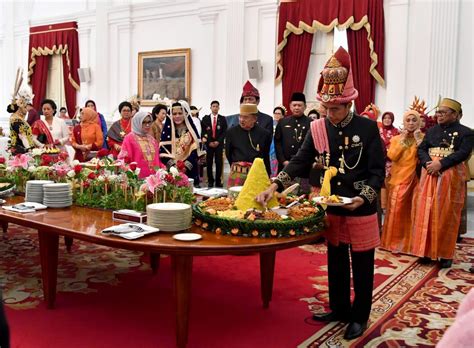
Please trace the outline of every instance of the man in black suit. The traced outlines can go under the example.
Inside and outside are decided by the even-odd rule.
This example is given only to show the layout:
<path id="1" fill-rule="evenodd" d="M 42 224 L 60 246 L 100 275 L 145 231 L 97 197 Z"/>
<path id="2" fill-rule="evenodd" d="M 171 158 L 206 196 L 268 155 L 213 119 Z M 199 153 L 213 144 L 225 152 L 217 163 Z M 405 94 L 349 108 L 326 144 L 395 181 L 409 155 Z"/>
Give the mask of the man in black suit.
<path id="1" fill-rule="evenodd" d="M 220 108 L 220 104 L 217 100 L 211 101 L 211 114 L 203 117 L 202 124 L 202 140 L 206 145 L 207 151 L 206 160 L 207 168 L 208 186 L 213 187 L 215 181 L 216 187 L 222 187 L 223 155 L 224 143 L 225 135 L 226 137 L 227 125 L 226 118 L 218 113 Z M 214 159 L 216 166 L 216 176 L 214 181 L 213 170 L 213 165 Z"/>
<path id="2" fill-rule="evenodd" d="M 240 104 L 254 104 L 258 106 L 260 101 L 260 97 L 258 89 L 253 86 L 250 81 L 247 81 L 243 87 L 243 91 L 240 100 Z M 269 131 L 273 136 L 273 118 L 270 116 L 258 110 L 257 117 L 257 124 L 261 127 Z M 228 128 L 239 125 L 239 118 L 240 114 L 236 114 L 227 116 L 227 120 Z"/>

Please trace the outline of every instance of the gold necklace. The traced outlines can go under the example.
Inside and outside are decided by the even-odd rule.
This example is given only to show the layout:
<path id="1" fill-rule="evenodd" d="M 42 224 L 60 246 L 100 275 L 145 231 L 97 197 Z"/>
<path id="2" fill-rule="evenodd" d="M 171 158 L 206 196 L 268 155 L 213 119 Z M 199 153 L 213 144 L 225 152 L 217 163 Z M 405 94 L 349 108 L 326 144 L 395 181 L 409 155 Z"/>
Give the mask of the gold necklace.
<path id="1" fill-rule="evenodd" d="M 248 136 L 250 143 L 251 146 L 255 151 L 260 152 L 260 147 L 258 143 L 256 147 L 255 147 L 253 143 L 252 139 L 250 135 L 250 129 L 248 132 Z"/>
<path id="2" fill-rule="evenodd" d="M 296 128 L 294 129 L 295 133 L 295 138 L 298 143 L 300 143 L 301 142 L 303 138 L 302 139 L 302 134 L 305 128 L 303 125 L 300 132 L 298 137 L 298 128 Z"/>

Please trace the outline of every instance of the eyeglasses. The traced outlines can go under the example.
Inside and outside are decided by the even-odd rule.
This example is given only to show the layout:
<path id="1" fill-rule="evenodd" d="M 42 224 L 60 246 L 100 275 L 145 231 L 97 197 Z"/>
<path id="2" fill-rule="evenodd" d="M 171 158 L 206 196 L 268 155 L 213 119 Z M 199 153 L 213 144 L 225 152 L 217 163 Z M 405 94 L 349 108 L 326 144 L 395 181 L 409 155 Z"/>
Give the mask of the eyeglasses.
<path id="1" fill-rule="evenodd" d="M 142 125 L 148 126 L 152 124 L 154 122 L 152 121 L 144 121 L 143 120 Z"/>
<path id="2" fill-rule="evenodd" d="M 443 116 L 448 114 L 452 112 L 451 110 L 438 110 L 437 109 L 436 114 L 443 115 Z"/>

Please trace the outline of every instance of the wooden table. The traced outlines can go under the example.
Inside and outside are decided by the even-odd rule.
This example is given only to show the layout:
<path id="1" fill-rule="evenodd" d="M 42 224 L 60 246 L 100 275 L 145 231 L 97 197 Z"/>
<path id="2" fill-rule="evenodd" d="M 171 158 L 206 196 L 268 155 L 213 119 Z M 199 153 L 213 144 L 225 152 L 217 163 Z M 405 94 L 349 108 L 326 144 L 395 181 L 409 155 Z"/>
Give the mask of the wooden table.
<path id="1" fill-rule="evenodd" d="M 174 240 L 171 233 L 157 233 L 132 241 L 116 237 L 101 234 L 101 230 L 114 224 L 119 224 L 112 220 L 110 211 L 75 206 L 64 209 L 51 209 L 42 210 L 32 213 L 21 214 L 0 209 L 0 222 L 4 228 L 9 222 L 39 230 L 38 232 L 44 297 L 48 308 L 54 308 L 56 293 L 59 235 L 106 246 L 159 254 L 170 254 L 173 269 L 176 313 L 176 338 L 178 347 L 185 347 L 188 339 L 188 322 L 191 294 L 192 265 L 194 256 L 225 255 L 236 255 L 248 253 L 260 253 L 261 295 L 264 308 L 268 308 L 272 297 L 273 282 L 276 251 L 309 243 L 320 237 L 318 233 L 299 237 L 271 239 L 219 236 L 193 226 L 192 231 L 202 234 L 203 239 L 193 242 L 182 242 Z M 8 199 L 6 204 L 15 204 L 23 201 L 22 197 L 13 197 Z"/>

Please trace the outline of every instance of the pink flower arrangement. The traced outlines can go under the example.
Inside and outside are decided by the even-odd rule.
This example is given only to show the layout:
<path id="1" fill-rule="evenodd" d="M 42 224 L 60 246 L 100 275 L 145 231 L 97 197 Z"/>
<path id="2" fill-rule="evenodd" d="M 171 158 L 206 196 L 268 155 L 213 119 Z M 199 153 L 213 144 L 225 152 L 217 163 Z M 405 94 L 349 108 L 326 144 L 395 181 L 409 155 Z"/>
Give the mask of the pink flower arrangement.
<path id="1" fill-rule="evenodd" d="M 167 185 L 166 184 L 166 183 L 161 176 L 161 174 L 162 173 L 158 172 L 156 174 L 148 176 L 145 180 L 146 181 L 146 185 L 149 191 L 153 193 L 154 193 L 157 188 L 161 188 Z"/>
<path id="2" fill-rule="evenodd" d="M 19 168 L 28 169 L 29 163 L 32 159 L 28 154 L 20 154 L 7 161 L 8 166 L 12 167 L 13 168 Z"/>

